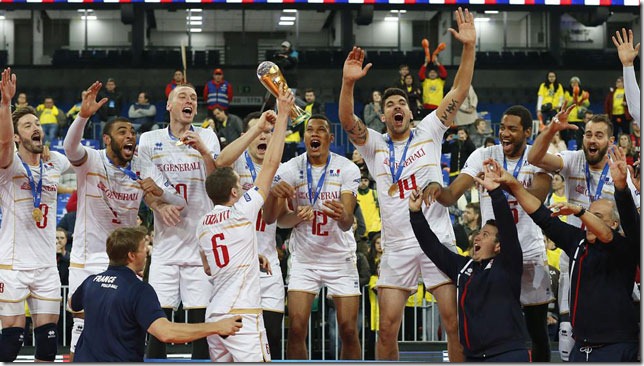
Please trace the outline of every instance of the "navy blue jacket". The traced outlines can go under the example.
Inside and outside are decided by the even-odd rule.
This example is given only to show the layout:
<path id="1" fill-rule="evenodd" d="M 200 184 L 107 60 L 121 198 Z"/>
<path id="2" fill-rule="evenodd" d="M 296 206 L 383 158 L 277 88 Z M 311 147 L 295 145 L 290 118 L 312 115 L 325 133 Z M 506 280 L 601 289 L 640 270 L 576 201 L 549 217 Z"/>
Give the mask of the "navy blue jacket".
<path id="1" fill-rule="evenodd" d="M 88 277 L 75 292 L 72 297 L 72 310 L 76 311 L 85 310 L 84 328 L 77 345 L 74 362 L 142 362 L 144 358 L 145 339 L 147 330 L 152 323 L 159 318 L 165 318 L 165 314 L 161 308 L 156 293 L 150 285 L 140 280 L 130 268 L 123 266 L 109 266 L 107 271 Z"/>
<path id="2" fill-rule="evenodd" d="M 611 243 L 594 242 L 589 244 L 586 240 L 586 231 L 563 222 L 557 218 L 551 216 L 551 212 L 544 205 L 531 215 L 535 223 L 541 227 L 549 238 L 569 256 L 571 272 L 570 277 L 570 315 L 575 340 L 582 343 L 594 345 L 638 341 L 638 310 L 632 299 L 633 283 L 640 256 L 639 231 L 639 217 L 629 189 L 622 191 L 615 189 L 615 199 L 626 238 L 614 230 Z"/>
<path id="3" fill-rule="evenodd" d="M 501 251 L 496 257 L 477 262 L 468 257 L 464 257 L 452 252 L 439 242 L 438 238 L 431 230 L 422 212 L 410 212 L 410 220 L 416 237 L 426 255 L 457 285 L 458 295 L 459 336 L 467 357 L 485 358 L 513 350 L 527 350 L 526 341 L 527 332 L 520 302 L 520 291 L 523 266 L 522 253 L 515 224 L 507 201 L 501 189 L 498 188 L 489 192 L 491 197 L 501 247 Z"/>

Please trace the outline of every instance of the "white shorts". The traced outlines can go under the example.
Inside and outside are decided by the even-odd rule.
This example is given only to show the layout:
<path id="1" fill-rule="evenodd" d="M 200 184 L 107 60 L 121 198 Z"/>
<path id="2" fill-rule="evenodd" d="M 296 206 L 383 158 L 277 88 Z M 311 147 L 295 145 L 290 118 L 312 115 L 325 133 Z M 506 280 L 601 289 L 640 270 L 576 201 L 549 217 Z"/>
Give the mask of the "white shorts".
<path id="1" fill-rule="evenodd" d="M 152 261 L 149 274 L 149 283 L 154 289 L 157 295 L 162 308 L 172 308 L 176 310 L 181 302 L 183 305 L 183 309 L 188 309 L 205 308 L 209 305 L 212 288 L 210 277 L 206 275 L 202 266 L 186 266 L 170 264 L 156 263 Z"/>
<path id="2" fill-rule="evenodd" d="M 69 266 L 69 287 L 68 298 L 70 298 L 78 288 L 89 276 L 97 274 L 106 271 L 108 267 L 108 264 L 86 264 L 82 267 Z"/>
<path id="3" fill-rule="evenodd" d="M 524 257 L 523 266 L 523 272 L 521 280 L 521 291 L 520 298 L 521 304 L 525 306 L 546 304 L 552 302 L 555 298 L 551 290 L 551 281 L 547 261 L 544 254 L 543 258 L 541 257 L 528 259 Z"/>
<path id="4" fill-rule="evenodd" d="M 344 266 L 338 266 L 334 268 L 314 268 L 309 264 L 299 263 L 297 259 L 293 258 L 291 263 L 288 286 L 288 291 L 299 291 L 306 292 L 317 295 L 323 285 L 327 287 L 327 297 L 331 298 L 335 296 L 360 296 L 359 277 L 355 261 L 344 262 Z"/>
<path id="5" fill-rule="evenodd" d="M 269 275 L 262 272 L 260 275 L 260 283 L 261 305 L 263 310 L 273 312 L 284 313 L 285 303 L 285 295 L 284 284 L 280 265 L 275 266 L 271 264 L 272 275 Z"/>
<path id="6" fill-rule="evenodd" d="M 210 360 L 216 362 L 267 362 L 271 361 L 269 344 L 268 343 L 262 313 L 258 312 L 257 314 L 242 314 L 242 327 L 238 333 L 224 338 L 218 335 L 212 335 L 207 337 L 207 341 L 209 346 Z M 233 314 L 212 314 L 207 317 L 206 322 L 213 322 L 234 316 Z"/>
<path id="7" fill-rule="evenodd" d="M 407 246 L 402 248 L 388 249 L 384 250 L 381 258 L 379 278 L 376 284 L 376 288 L 380 287 L 395 288 L 407 290 L 414 294 L 418 288 L 418 277 L 421 276 L 428 291 L 440 286 L 452 282 L 443 272 L 439 270 L 431 260 L 424 253 L 417 242 L 414 242 L 415 246 Z M 455 245 L 442 243 L 447 247 L 454 252 L 456 252 Z"/>
<path id="8" fill-rule="evenodd" d="M 61 284 L 58 272 L 57 267 L 48 267 L 34 270 L 10 270 L 0 269 L 0 316 L 8 316 L 25 315 L 25 310 L 24 301 L 27 300 L 31 314 L 59 314 L 60 310 L 61 292 Z"/>

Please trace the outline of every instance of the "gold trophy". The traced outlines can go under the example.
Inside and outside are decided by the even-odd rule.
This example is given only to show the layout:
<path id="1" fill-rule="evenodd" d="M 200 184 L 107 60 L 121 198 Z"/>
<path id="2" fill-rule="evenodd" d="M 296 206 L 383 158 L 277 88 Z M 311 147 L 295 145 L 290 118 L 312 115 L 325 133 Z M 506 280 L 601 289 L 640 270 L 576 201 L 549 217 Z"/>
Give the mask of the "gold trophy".
<path id="1" fill-rule="evenodd" d="M 260 81 L 271 94 L 277 98 L 279 95 L 280 90 L 285 90 L 289 89 L 286 81 L 279 68 L 275 63 L 268 61 L 264 61 L 257 67 L 257 76 Z M 290 111 L 291 123 L 291 127 L 294 127 L 308 120 L 311 116 L 311 114 L 294 104 Z"/>

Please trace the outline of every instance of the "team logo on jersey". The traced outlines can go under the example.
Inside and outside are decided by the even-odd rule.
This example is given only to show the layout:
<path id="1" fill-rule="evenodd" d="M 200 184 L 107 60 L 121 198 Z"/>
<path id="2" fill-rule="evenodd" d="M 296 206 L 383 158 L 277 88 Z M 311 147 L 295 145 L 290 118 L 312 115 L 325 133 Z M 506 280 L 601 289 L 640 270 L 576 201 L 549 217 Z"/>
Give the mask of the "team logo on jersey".
<path id="1" fill-rule="evenodd" d="M 489 263 L 488 263 L 484 269 L 487 270 L 492 268 L 492 266 L 494 259 L 490 259 Z"/>
<path id="2" fill-rule="evenodd" d="M 245 193 L 244 196 L 244 198 L 246 202 L 250 202 L 251 200 L 251 196 L 247 193 Z"/>
<path id="3" fill-rule="evenodd" d="M 54 166 L 53 162 L 46 162 L 48 163 L 44 164 L 44 168 L 48 170 L 54 168 Z"/>
<path id="4" fill-rule="evenodd" d="M 299 178 L 300 180 L 304 179 L 304 172 L 303 170 L 299 170 Z"/>
<path id="5" fill-rule="evenodd" d="M 31 188 L 29 182 L 24 182 L 20 187 L 21 190 L 31 190 Z"/>
<path id="6" fill-rule="evenodd" d="M 273 179 L 273 183 L 278 183 L 282 180 L 281 179 L 280 175 L 278 175 L 276 174 Z"/>
<path id="7" fill-rule="evenodd" d="M 354 281 L 354 289 L 360 288 L 359 287 L 359 283 L 358 281 Z"/>
<path id="8" fill-rule="evenodd" d="M 338 177 L 340 174 L 340 169 L 330 169 L 329 171 L 329 175 L 333 177 Z"/>
<path id="9" fill-rule="evenodd" d="M 161 142 L 156 142 L 154 145 L 153 151 L 162 151 L 163 149 L 163 143 Z"/>
<path id="10" fill-rule="evenodd" d="M 466 272 L 467 275 L 471 275 L 472 273 L 472 269 L 471 267 L 467 269 Z"/>

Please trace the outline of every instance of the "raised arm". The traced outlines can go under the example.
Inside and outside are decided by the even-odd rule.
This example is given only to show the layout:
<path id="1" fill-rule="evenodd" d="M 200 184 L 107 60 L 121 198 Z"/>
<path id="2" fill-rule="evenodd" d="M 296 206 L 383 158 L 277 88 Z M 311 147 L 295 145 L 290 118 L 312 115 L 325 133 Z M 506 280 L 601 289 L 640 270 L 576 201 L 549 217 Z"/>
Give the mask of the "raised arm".
<path id="1" fill-rule="evenodd" d="M 16 88 L 16 75 L 11 73 L 10 67 L 3 70 L 0 83 L 0 91 L 1 95 L 0 106 L 0 168 L 5 169 L 12 163 L 14 155 L 14 132 L 11 111 L 11 101 L 15 94 Z"/>
<path id="2" fill-rule="evenodd" d="M 268 196 L 274 176 L 279 166 L 284 148 L 284 143 L 285 135 L 289 113 L 294 103 L 295 99 L 293 93 L 289 90 L 281 90 L 278 100 L 278 113 L 276 117 L 274 111 L 267 111 L 261 116 L 266 120 L 276 120 L 273 134 L 267 147 L 264 160 L 262 165 L 262 169 L 255 180 L 255 186 L 258 187 L 265 197 Z"/>
<path id="3" fill-rule="evenodd" d="M 640 216 L 635 205 L 632 194 L 627 184 L 627 165 L 624 153 L 616 146 L 612 146 L 608 151 L 609 157 L 608 163 L 610 168 L 610 173 L 614 183 L 615 191 L 615 201 L 620 218 L 621 225 L 626 237 L 634 243 L 640 243 L 641 234 L 640 225 Z"/>
<path id="4" fill-rule="evenodd" d="M 97 95 L 103 84 L 97 81 L 88 88 L 87 93 L 84 93 L 81 104 L 80 111 L 75 119 L 70 126 L 64 140 L 63 144 L 66 156 L 72 165 L 77 166 L 81 165 L 87 160 L 87 154 L 81 143 L 82 138 L 86 124 L 89 118 L 99 110 L 109 99 L 103 97 L 100 101 L 96 102 Z"/>
<path id="5" fill-rule="evenodd" d="M 639 52 L 640 44 L 633 46 L 633 32 L 630 28 L 627 33 L 626 29 L 622 28 L 622 35 L 618 30 L 612 38 L 612 40 L 618 51 L 618 55 L 623 66 L 624 86 L 628 108 L 630 113 L 634 120 L 639 125 L 640 123 L 640 92 L 635 75 L 634 66 L 634 61 Z"/>
<path id="6" fill-rule="evenodd" d="M 578 130 L 577 126 L 568 123 L 568 115 L 574 107 L 574 104 L 566 108 L 564 105 L 560 111 L 536 138 L 528 154 L 528 162 L 549 172 L 553 172 L 561 170 L 563 167 L 563 159 L 558 156 L 547 152 L 549 146 L 556 132 L 568 129 L 573 130 Z"/>
<path id="7" fill-rule="evenodd" d="M 349 138 L 354 145 L 361 146 L 365 143 L 368 135 L 368 131 L 364 123 L 353 113 L 354 109 L 354 91 L 355 83 L 367 74 L 368 70 L 372 67 L 371 63 L 367 64 L 364 68 L 362 67 L 364 60 L 364 51 L 358 47 L 354 47 L 345 61 L 343 69 L 343 76 L 339 102 L 339 117 L 342 127 L 348 134 Z"/>
<path id="8" fill-rule="evenodd" d="M 248 147 L 253 140 L 263 132 L 269 132 L 274 126 L 276 115 L 272 114 L 263 113 L 260 117 L 258 123 L 254 124 L 247 132 L 242 134 L 223 149 L 215 161 L 216 168 L 217 167 L 231 166 Z M 266 117 L 270 115 L 270 119 Z"/>
<path id="9" fill-rule="evenodd" d="M 460 7 L 455 12 L 458 31 L 450 27 L 449 30 L 455 38 L 463 44 L 461 62 L 455 76 L 452 88 L 443 99 L 435 112 L 438 117 L 445 126 L 451 126 L 453 122 L 459 107 L 468 95 L 472 79 L 474 69 L 476 36 L 476 32 L 474 24 L 474 18 L 466 8 L 464 12 Z"/>

